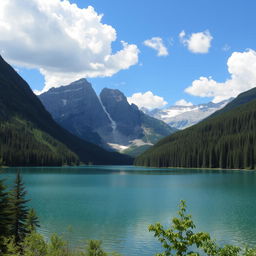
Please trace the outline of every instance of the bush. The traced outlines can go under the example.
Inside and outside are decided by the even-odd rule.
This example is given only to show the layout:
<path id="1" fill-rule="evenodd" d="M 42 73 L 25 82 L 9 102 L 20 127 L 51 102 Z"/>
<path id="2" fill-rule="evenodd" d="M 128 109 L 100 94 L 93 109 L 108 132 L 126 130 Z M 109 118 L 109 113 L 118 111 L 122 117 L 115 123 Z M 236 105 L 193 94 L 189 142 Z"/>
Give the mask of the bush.
<path id="1" fill-rule="evenodd" d="M 165 250 L 161 253 L 156 254 L 156 256 L 198 256 L 202 255 L 215 256 L 256 256 L 256 249 L 250 248 L 243 249 L 236 246 L 230 245 L 226 245 L 223 247 L 217 245 L 215 241 L 211 239 L 210 234 L 202 232 L 194 233 L 195 225 L 192 219 L 191 215 L 186 214 L 186 205 L 185 201 L 181 201 L 179 206 L 178 217 L 173 217 L 171 227 L 166 229 L 159 223 L 149 226 L 149 231 L 154 232 L 154 236 L 157 237 L 161 244 L 164 249 Z"/>

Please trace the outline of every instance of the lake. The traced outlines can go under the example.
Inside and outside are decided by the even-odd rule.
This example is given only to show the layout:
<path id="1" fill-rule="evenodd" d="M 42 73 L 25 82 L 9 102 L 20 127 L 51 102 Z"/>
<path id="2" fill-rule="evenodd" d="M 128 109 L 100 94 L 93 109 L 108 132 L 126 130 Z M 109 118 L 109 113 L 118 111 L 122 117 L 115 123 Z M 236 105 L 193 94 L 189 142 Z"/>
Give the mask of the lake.
<path id="1" fill-rule="evenodd" d="M 247 244 L 251 246 L 256 245 L 256 172 L 252 171 L 167 169 L 158 169 L 127 166 L 89 166 L 91 167 L 35 168 L 12 168 L 4 169 L 4 173 L 0 177 L 7 178 L 7 183 L 12 185 L 17 169 L 21 171 L 28 193 L 27 197 L 33 200 L 29 203 L 38 213 L 41 225 L 40 232 L 47 236 L 54 232 L 61 234 L 78 246 L 83 240 L 94 239 L 102 240 L 105 249 L 109 251 L 116 251 L 127 256 L 149 256 L 162 251 L 158 242 L 148 230 L 148 225 L 160 222 L 167 226 L 172 217 L 176 215 L 180 199 L 186 200 L 188 207 L 188 212 L 191 213 L 198 230 L 209 232 L 219 243 L 230 243 L 238 245 Z"/>

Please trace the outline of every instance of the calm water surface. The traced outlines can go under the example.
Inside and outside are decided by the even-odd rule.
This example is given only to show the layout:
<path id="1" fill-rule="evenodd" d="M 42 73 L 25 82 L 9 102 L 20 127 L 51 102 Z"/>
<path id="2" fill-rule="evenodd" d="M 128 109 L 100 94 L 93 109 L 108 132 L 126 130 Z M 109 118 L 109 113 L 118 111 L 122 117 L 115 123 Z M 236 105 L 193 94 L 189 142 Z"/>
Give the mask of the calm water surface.
<path id="1" fill-rule="evenodd" d="M 32 199 L 30 203 L 36 210 L 40 218 L 41 226 L 40 232 L 47 236 L 56 231 L 79 246 L 83 240 L 94 239 L 103 240 L 105 248 L 110 251 L 116 251 L 127 256 L 149 256 L 160 251 L 160 247 L 153 234 L 148 232 L 148 225 L 157 222 L 168 225 L 170 218 L 176 215 L 178 202 L 182 199 L 187 200 L 188 210 L 192 215 L 198 230 L 209 232 L 217 241 L 224 243 L 256 245 L 256 171 L 234 171 L 167 169 L 154 169 L 134 167 L 106 166 L 99 167 L 75 167 L 53 168 L 16 168 L 4 169 L 4 173 L 0 177 L 7 177 L 7 182 L 11 184 L 15 177 L 15 173 L 18 169 L 22 172 L 28 193 L 28 197 Z"/>

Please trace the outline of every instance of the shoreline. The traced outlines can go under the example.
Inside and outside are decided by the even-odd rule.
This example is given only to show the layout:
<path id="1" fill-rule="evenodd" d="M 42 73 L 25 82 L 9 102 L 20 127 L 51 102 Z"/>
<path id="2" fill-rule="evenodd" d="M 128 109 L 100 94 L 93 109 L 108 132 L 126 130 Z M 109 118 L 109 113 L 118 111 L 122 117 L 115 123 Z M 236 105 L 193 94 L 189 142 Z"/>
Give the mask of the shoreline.
<path id="1" fill-rule="evenodd" d="M 177 169 L 196 170 L 209 170 L 229 171 L 227 170 L 234 171 L 256 171 L 256 169 L 245 169 L 247 168 L 242 169 L 238 169 L 234 168 L 235 169 L 225 168 L 218 168 L 200 167 L 156 167 L 129 165 L 69 165 L 71 166 L 65 165 L 61 165 L 63 166 L 0 166 L 0 169 L 9 168 L 60 168 L 79 167 L 92 167 L 111 166 L 115 167 L 116 166 L 125 166 L 141 168 L 160 169 Z"/>
<path id="2" fill-rule="evenodd" d="M 186 169 L 190 170 L 194 169 L 203 170 L 223 170 L 240 171 L 256 171 L 256 169 L 245 169 L 247 168 L 241 169 L 237 169 L 233 168 L 235 169 L 227 168 L 217 168 L 201 167 L 157 167 L 141 166 L 136 166 L 135 164 L 135 167 L 149 168 L 166 169 Z"/>

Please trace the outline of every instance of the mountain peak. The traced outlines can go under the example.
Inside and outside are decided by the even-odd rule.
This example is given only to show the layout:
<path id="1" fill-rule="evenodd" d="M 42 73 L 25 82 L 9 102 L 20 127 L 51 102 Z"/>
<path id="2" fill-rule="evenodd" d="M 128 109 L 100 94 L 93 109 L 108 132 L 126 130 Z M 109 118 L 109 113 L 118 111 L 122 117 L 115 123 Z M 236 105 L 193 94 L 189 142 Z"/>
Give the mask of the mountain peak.
<path id="1" fill-rule="evenodd" d="M 80 79 L 75 81 L 69 84 L 69 86 L 72 85 L 76 85 L 87 86 L 91 86 L 91 85 L 87 80 L 86 78 L 82 78 Z"/>
<path id="2" fill-rule="evenodd" d="M 127 98 L 126 97 L 120 90 L 116 89 L 105 88 L 101 91 L 100 96 L 100 97 L 104 97 L 111 98 L 111 99 L 116 101 L 117 102 L 123 102 L 121 101 L 127 102 Z"/>
<path id="3" fill-rule="evenodd" d="M 59 87 L 54 87 L 50 89 L 46 92 L 41 94 L 41 95 L 48 94 L 56 94 L 68 92 L 82 90 L 84 89 L 85 90 L 93 91 L 92 85 L 84 78 L 83 78 L 76 81 L 75 81 L 68 85 L 63 85 Z"/>

